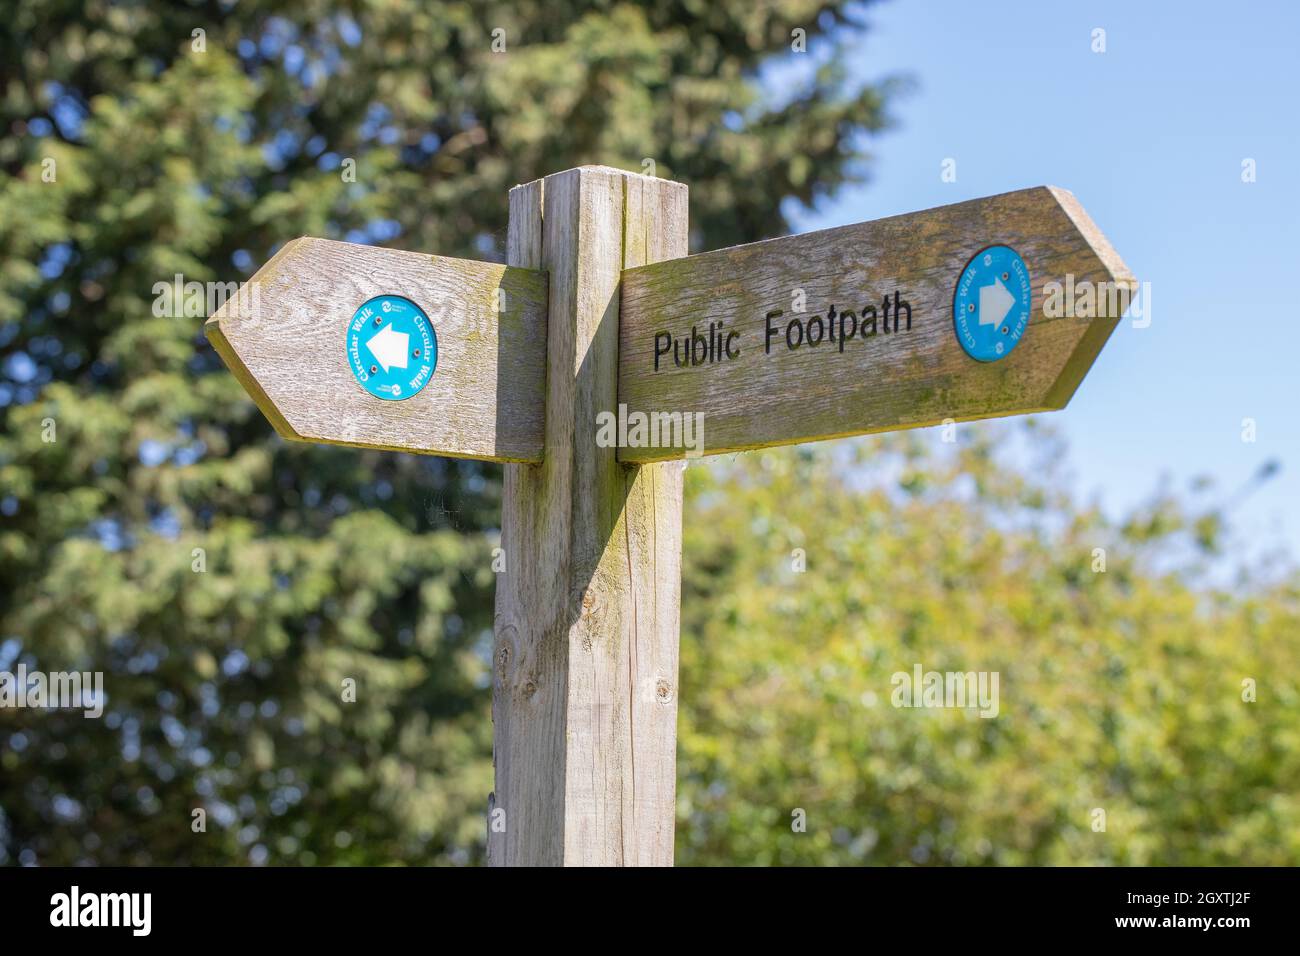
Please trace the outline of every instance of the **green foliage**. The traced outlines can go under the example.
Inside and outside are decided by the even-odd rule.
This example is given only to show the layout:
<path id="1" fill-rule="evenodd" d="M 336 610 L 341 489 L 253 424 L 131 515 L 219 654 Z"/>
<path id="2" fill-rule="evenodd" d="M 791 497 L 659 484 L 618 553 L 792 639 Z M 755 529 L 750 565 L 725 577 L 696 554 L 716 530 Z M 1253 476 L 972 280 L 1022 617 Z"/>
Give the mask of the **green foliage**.
<path id="1" fill-rule="evenodd" d="M 479 259 L 503 256 L 509 186 L 585 162 L 644 169 L 689 183 L 697 248 L 751 240 L 784 232 L 783 199 L 811 202 L 862 171 L 862 133 L 883 126 L 884 89 L 850 90 L 834 65 L 856 40 L 841 3 L 781 2 L 454 3 L 256 0 L 238 3 L 12 0 L 0 31 L 0 669 L 103 670 L 109 703 L 101 721 L 64 712 L 0 709 L 0 861 L 395 863 L 480 861 L 491 746 L 488 664 L 501 470 L 473 463 L 282 444 L 202 338 L 200 317 L 155 316 L 156 283 L 244 280 L 285 241 L 306 233 Z M 772 101 L 757 78 L 762 65 L 789 55 L 791 28 L 803 27 L 823 66 Z M 191 833 L 191 811 L 208 809 L 207 833 Z M 356 681 L 356 702 L 343 702 L 343 680 Z M 492 52 L 495 29 L 504 28 L 505 52 Z"/>
<path id="2" fill-rule="evenodd" d="M 1118 526 L 1066 496 L 1051 437 L 1031 426 L 1027 437 L 1047 458 L 1016 471 L 999 462 L 993 448 L 1015 437 L 1007 427 L 975 432 L 950 455 L 939 455 L 936 432 L 743 456 L 714 468 L 689 468 L 682 627 L 678 858 L 680 863 L 833 864 L 930 863 L 1189 865 L 1296 864 L 1300 859 L 1300 688 L 1293 663 L 1300 655 L 1300 576 L 1255 573 L 1226 587 L 1205 576 L 1203 527 L 1217 519 L 1161 497 Z M 893 673 L 998 671 L 1000 708 L 994 719 L 971 710 L 895 708 Z M 791 828 L 796 808 L 805 813 L 806 833 Z M 1247 677 L 1256 683 L 1256 701 L 1242 699 Z M 1105 832 L 1094 831 L 1095 809 L 1105 810 Z"/>

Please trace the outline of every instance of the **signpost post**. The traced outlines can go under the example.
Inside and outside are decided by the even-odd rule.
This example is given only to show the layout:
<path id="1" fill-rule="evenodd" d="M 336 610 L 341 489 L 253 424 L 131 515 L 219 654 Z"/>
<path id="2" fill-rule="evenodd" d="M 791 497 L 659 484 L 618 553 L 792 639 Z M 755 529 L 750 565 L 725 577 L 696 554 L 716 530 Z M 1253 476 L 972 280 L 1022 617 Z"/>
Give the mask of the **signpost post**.
<path id="1" fill-rule="evenodd" d="M 288 438 L 506 462 L 493 663 L 495 789 L 488 802 L 488 856 L 493 865 L 671 865 L 673 852 L 682 490 L 682 466 L 672 459 L 1065 407 L 1118 321 L 1136 284 L 1116 253 L 1070 193 L 1046 186 L 872 222 L 687 256 L 687 188 L 680 184 L 603 167 L 580 167 L 511 190 L 507 267 L 305 238 L 288 244 L 206 323 L 208 337 L 280 434 Z M 1057 292 L 1083 290 L 1080 308 Z"/>

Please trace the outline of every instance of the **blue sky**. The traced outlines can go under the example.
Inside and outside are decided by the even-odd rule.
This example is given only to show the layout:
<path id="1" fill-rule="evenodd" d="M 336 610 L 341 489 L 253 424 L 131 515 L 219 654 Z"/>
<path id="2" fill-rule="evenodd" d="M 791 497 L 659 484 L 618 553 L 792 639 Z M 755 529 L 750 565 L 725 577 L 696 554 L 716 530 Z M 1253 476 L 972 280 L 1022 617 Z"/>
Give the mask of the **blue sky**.
<path id="1" fill-rule="evenodd" d="M 872 140 L 872 181 L 843 191 L 817 211 L 795 214 L 795 231 L 827 228 L 1041 184 L 1059 185 L 1075 193 L 1138 278 L 1151 284 L 1151 326 L 1140 330 L 1123 321 L 1066 410 L 1047 416 L 1068 438 L 1077 490 L 1117 512 L 1148 497 L 1163 478 L 1181 491 L 1198 474 L 1216 479 L 1212 500 L 1235 498 L 1265 461 L 1277 459 L 1282 471 L 1239 499 L 1232 512 L 1233 529 L 1255 552 L 1283 547 L 1300 557 L 1300 141 L 1300 2 L 1186 3 L 889 0 L 868 10 L 873 25 L 851 67 L 858 80 L 908 73 L 915 86 L 895 104 L 896 128 Z M 957 182 L 941 181 L 941 163 L 956 159 Z M 1256 182 L 1242 183 L 1242 160 L 1255 159 Z M 1242 442 L 1242 420 L 1256 420 L 1256 442 Z M 1092 52 L 1094 28 L 1105 29 L 1106 52 Z"/>

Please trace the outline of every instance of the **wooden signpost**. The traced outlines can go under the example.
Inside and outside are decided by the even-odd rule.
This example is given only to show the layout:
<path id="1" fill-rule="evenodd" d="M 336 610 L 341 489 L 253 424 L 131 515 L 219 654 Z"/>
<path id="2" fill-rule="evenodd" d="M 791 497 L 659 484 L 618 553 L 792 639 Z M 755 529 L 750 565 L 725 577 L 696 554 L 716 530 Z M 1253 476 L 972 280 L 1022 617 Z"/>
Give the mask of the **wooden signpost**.
<path id="1" fill-rule="evenodd" d="M 681 465 L 670 459 L 1064 407 L 1115 326 L 1123 308 L 1050 309 L 1048 290 L 1066 285 L 1099 289 L 1092 302 L 1126 302 L 1135 280 L 1076 200 L 1063 190 L 1041 187 L 892 218 L 687 257 L 687 189 L 680 184 L 603 167 L 580 167 L 511 190 L 507 267 L 303 238 L 287 245 L 206 323 L 208 337 L 280 434 L 288 438 L 507 462 L 493 660 L 495 789 L 488 802 L 488 855 L 492 865 L 669 865 L 673 854 L 682 488 Z"/>
<path id="2" fill-rule="evenodd" d="M 206 335 L 276 429 L 284 438 L 498 461 L 541 461 L 546 320 L 546 275 L 539 271 L 302 237 L 287 244 L 206 323 Z M 440 359 L 427 388 L 405 402 L 381 402 L 356 385 L 344 356 L 344 330 L 356 307 L 378 295 L 395 290 L 425 306 L 437 330 Z"/>
<path id="3" fill-rule="evenodd" d="M 1040 187 L 850 226 L 750 244 L 629 270 L 623 280 L 619 394 L 628 416 L 665 410 L 704 414 L 704 453 L 711 454 L 935 424 L 1064 408 L 1113 329 L 1122 309 L 1103 319 L 1043 315 L 1042 287 L 1054 280 L 1128 287 L 1131 275 L 1072 194 L 1052 187 Z M 959 345 L 953 329 L 952 305 L 958 276 L 976 253 L 997 241 L 1012 246 L 1030 267 L 1033 323 L 1020 346 L 996 363 L 973 361 Z M 620 461 L 643 462 L 684 456 L 682 447 L 620 448 Z M 710 325 L 715 348 L 689 348 L 707 339 Z"/>

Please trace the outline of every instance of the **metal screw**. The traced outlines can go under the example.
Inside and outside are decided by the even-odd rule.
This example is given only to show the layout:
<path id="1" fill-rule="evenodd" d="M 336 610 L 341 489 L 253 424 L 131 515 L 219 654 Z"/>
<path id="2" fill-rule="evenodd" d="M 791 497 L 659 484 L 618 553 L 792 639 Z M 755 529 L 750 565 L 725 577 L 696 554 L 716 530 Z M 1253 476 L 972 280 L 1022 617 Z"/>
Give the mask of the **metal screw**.
<path id="1" fill-rule="evenodd" d="M 373 365 L 370 368 L 370 372 L 372 375 L 377 373 L 377 366 Z"/>

